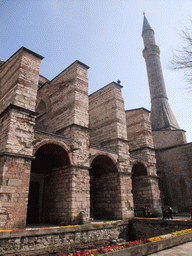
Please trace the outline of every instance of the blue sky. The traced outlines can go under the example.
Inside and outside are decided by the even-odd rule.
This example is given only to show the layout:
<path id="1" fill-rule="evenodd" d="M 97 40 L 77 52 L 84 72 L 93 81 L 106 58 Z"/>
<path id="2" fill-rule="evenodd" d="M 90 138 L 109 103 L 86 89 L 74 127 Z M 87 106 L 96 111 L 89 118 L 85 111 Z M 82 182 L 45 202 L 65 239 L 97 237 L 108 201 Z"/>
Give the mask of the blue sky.
<path id="1" fill-rule="evenodd" d="M 168 66 L 172 56 L 172 51 L 180 47 L 181 43 L 179 35 L 181 29 L 183 25 L 190 27 L 189 19 L 192 15 L 192 0 L 186 0 L 96 0 L 0 0 L 0 57 L 5 61 L 22 46 L 24 46 L 37 53 L 45 57 L 41 65 L 40 74 L 51 80 L 59 73 L 77 59 L 91 67 L 88 72 L 89 86 L 89 94 L 111 82 L 120 79 L 123 86 L 122 92 L 125 103 L 125 109 L 130 109 L 142 107 L 146 108 L 150 110 L 150 99 L 145 62 L 142 55 L 143 45 L 143 41 L 141 36 L 143 19 L 143 11 L 145 11 L 147 19 L 155 32 L 156 42 L 161 51 L 161 61 L 169 102 L 179 124 L 181 128 L 187 131 L 187 136 L 188 142 L 192 142 L 192 110 L 191 106 L 192 100 L 192 93 L 189 93 L 187 89 L 188 85 L 184 78 L 183 73 L 171 71 Z"/>

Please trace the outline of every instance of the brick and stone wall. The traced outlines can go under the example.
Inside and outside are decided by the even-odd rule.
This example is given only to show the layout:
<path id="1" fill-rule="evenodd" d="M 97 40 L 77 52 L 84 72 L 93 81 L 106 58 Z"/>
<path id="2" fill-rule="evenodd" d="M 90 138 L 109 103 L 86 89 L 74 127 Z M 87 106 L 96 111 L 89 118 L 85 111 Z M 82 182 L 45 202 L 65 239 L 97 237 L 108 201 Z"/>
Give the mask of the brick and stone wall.
<path id="1" fill-rule="evenodd" d="M 37 97 L 37 112 L 42 101 L 44 105 L 43 113 L 36 120 L 36 129 L 58 134 L 68 138 L 72 138 L 74 142 L 72 146 L 79 150 L 72 153 L 73 163 L 77 165 L 82 164 L 85 160 L 88 154 L 89 146 L 89 131 L 88 127 L 89 123 L 88 116 L 88 84 L 87 71 L 89 67 L 78 61 L 76 61 L 73 63 L 61 73 L 57 76 L 51 81 L 46 83 L 39 89 Z"/>
<path id="2" fill-rule="evenodd" d="M 120 189 L 122 214 L 121 218 L 129 217 L 133 215 L 133 198 L 131 192 L 132 188 L 130 172 L 129 151 L 129 147 L 127 139 L 127 135 L 125 113 L 124 102 L 121 91 L 122 86 L 114 82 L 112 82 L 89 96 L 89 111 L 90 133 L 90 143 L 97 146 L 101 146 L 108 149 L 118 152 L 117 166 L 119 174 Z"/>
<path id="3" fill-rule="evenodd" d="M 169 131 L 163 130 L 161 131 L 153 131 L 153 137 L 154 145 L 155 149 L 157 149 L 174 146 L 176 145 L 180 145 L 186 143 L 187 143 L 185 132 L 184 130 L 173 130 Z"/>
<path id="4" fill-rule="evenodd" d="M 19 106 L 32 111 L 35 111 L 36 101 L 37 88 L 39 77 L 40 59 L 41 61 L 42 57 L 34 53 L 23 47 L 19 50 L 11 57 L 1 66 L 0 79 L 1 79 L 0 106 L 1 111 L 2 111 L 11 104 Z"/>
<path id="5" fill-rule="evenodd" d="M 33 128 L 35 120 L 35 113 L 36 95 L 39 76 L 40 61 L 43 58 L 23 47 L 1 66 L 0 74 L 1 88 L 0 96 L 1 126 L 2 135 L 1 140 L 3 146 L 0 153 L 1 161 L 0 173 L 1 181 L 0 193 L 1 199 L 0 228 L 6 228 L 25 226 L 26 221 L 27 204 L 29 185 L 31 161 L 33 150 L 32 146 L 33 136 Z"/>
<path id="6" fill-rule="evenodd" d="M 121 93 L 121 86 L 113 81 L 112 83 L 108 85 L 97 91 L 89 96 L 89 114 L 90 130 L 91 128 L 90 135 L 90 143 L 96 145 L 100 145 L 112 139 L 119 138 L 127 140 L 127 136 L 125 120 L 124 102 Z"/>
<path id="7" fill-rule="evenodd" d="M 72 252 L 78 250 L 91 249 L 100 247 L 105 246 L 110 243 L 113 239 L 118 240 L 124 241 L 128 240 L 128 221 L 120 221 L 116 222 L 112 222 L 108 224 L 92 224 L 84 225 L 76 227 L 54 227 L 51 229 L 33 229 L 24 231 L 16 232 L 8 232 L 0 233 L 0 255 L 6 255 L 9 253 L 25 255 L 25 254 L 30 253 L 36 255 L 41 255 L 41 253 L 45 253 L 50 254 L 58 252 L 57 255 L 61 255 L 63 251 Z"/>
<path id="8" fill-rule="evenodd" d="M 152 148 L 154 147 L 150 119 L 149 115 L 149 111 L 143 108 L 138 108 L 140 109 L 127 110 L 126 113 L 126 118 L 127 134 L 129 143 L 130 151 L 140 148 L 148 147 Z"/>
<path id="9" fill-rule="evenodd" d="M 121 219 L 121 213 L 120 209 L 121 205 L 121 194 L 119 178 L 119 174 L 117 172 L 115 173 L 107 173 L 93 177 L 94 179 L 95 186 L 93 187 L 94 191 L 93 190 L 94 198 L 94 207 L 93 212 L 95 216 L 96 219 Z"/>
<path id="10" fill-rule="evenodd" d="M 57 216 L 54 217 L 54 207 L 47 213 L 50 215 L 49 220 L 60 223 L 78 223 L 80 218 L 80 213 L 83 211 L 87 213 L 89 218 L 89 208 L 90 203 L 89 198 L 89 171 L 88 167 L 89 163 L 88 159 L 89 153 L 89 140 L 88 117 L 88 87 L 87 70 L 89 67 L 78 61 L 75 62 L 52 80 L 52 81 L 45 84 L 39 89 L 37 98 L 37 112 L 42 100 L 45 107 L 41 116 L 37 118 L 36 129 L 44 130 L 49 132 L 56 133 L 57 135 L 66 137 L 71 139 L 70 148 L 69 152 L 70 152 L 72 163 L 75 167 L 70 167 L 67 172 L 67 176 L 65 178 L 65 173 L 66 169 L 62 171 L 53 185 L 58 188 L 48 189 L 54 198 L 54 191 L 59 192 L 59 196 L 52 200 L 53 204 L 56 200 L 59 208 Z M 59 205 L 59 202 L 62 197 L 63 204 Z M 59 176 L 63 176 L 62 181 L 60 180 Z M 62 183 L 57 187 L 57 182 Z"/>
<path id="11" fill-rule="evenodd" d="M 153 214 L 157 215 L 161 214 L 161 202 L 159 190 L 159 184 L 156 169 L 156 160 L 151 127 L 150 119 L 149 115 L 149 111 L 143 108 L 126 111 L 126 121 L 128 138 L 130 149 L 131 163 L 133 175 L 132 178 L 133 190 L 134 200 L 135 206 L 139 212 L 140 215 L 142 215 L 142 208 L 148 206 Z M 138 174 L 134 175 L 134 169 L 135 167 Z"/>
<path id="12" fill-rule="evenodd" d="M 44 195 L 43 223 L 48 223 L 64 225 L 71 223 L 76 224 L 81 224 L 81 212 L 83 211 L 88 214 L 87 218 L 90 219 L 89 210 L 90 206 L 89 189 L 89 175 L 88 170 L 84 170 L 75 168 L 60 168 L 60 169 L 52 171 L 49 177 L 45 180 Z"/>
<path id="13" fill-rule="evenodd" d="M 47 177 L 45 181 L 44 194 L 44 206 L 43 213 L 44 223 L 48 223 L 65 225 L 66 224 L 71 222 L 70 216 L 71 206 L 72 193 L 71 180 L 72 179 L 70 170 L 66 169 L 63 169 L 52 171 L 48 178 Z"/>
<path id="14" fill-rule="evenodd" d="M 181 130 L 164 130 L 160 131 L 153 131 L 154 147 L 155 145 L 157 164 L 158 175 L 160 178 L 160 182 L 161 196 L 163 205 L 170 205 L 176 207 L 180 210 L 188 210 L 192 202 L 190 198 L 192 189 L 191 187 L 192 177 L 191 172 L 192 168 L 191 161 L 191 143 L 186 143 L 185 131 Z"/>
<path id="15" fill-rule="evenodd" d="M 167 220 L 147 219 L 139 219 L 135 218 L 135 219 L 130 220 L 129 230 L 131 238 L 134 240 L 142 238 L 147 238 L 154 237 L 166 234 L 169 234 L 173 232 L 186 229 L 190 229 L 192 227 L 192 223 L 191 221 L 177 220 L 170 220 L 172 221 Z"/>
<path id="16" fill-rule="evenodd" d="M 25 226 L 26 222 L 27 208 L 27 202 L 29 187 L 30 171 L 31 165 L 31 161 L 27 159 L 11 157 L 6 156 L 1 158 L 1 168 L 3 168 L 2 173 L 1 180 L 0 197 L 1 201 L 0 222 L 1 228 L 6 228 L 8 229 L 14 227 L 21 227 Z"/>
<path id="17" fill-rule="evenodd" d="M 89 168 L 81 167 L 74 167 L 72 170 L 72 193 L 71 198 L 72 196 L 71 203 L 71 223 L 77 224 L 82 223 L 82 212 L 84 212 L 86 221 L 90 221 L 90 183 Z"/>
<path id="18" fill-rule="evenodd" d="M 1 184 L 0 191 L 1 201 L 0 228 L 24 227 L 27 219 L 28 223 L 56 223 L 61 224 L 80 223 L 85 216 L 87 221 L 89 220 L 91 207 L 97 207 L 95 218 L 120 219 L 132 217 L 133 213 L 132 175 L 133 159 L 143 158 L 149 175 L 150 191 L 152 195 L 146 193 L 153 205 L 157 202 L 158 186 L 154 178 L 155 174 L 155 158 L 147 110 L 141 109 L 135 112 L 125 113 L 124 104 L 121 91 L 122 85 L 113 82 L 94 93 L 88 97 L 88 84 L 87 71 L 89 67 L 79 61 L 73 63 L 51 81 L 39 75 L 40 62 L 42 57 L 23 47 L 3 64 L 0 71 L 0 81 L 1 85 L 0 94 L 0 130 L 1 134 L 0 157 L 0 180 Z M 130 158 L 129 144 L 127 138 L 127 132 L 129 136 L 132 158 Z M 33 202 L 36 210 L 30 214 Z M 98 192 L 93 198 L 93 192 L 96 187 Z"/>
<path id="19" fill-rule="evenodd" d="M 147 167 L 147 171 L 148 175 L 152 175 L 156 176 L 156 160 L 152 133 L 150 119 L 149 115 L 149 111 L 143 108 L 139 108 L 139 109 L 130 110 L 126 111 L 126 122 L 128 138 L 131 155 L 131 156 L 139 161 L 140 160 L 145 162 Z"/>
<path id="20" fill-rule="evenodd" d="M 192 186 L 191 188 L 192 180 L 192 171 L 191 173 L 192 165 L 192 160 L 191 162 L 192 154 L 192 143 L 187 143 L 189 144 L 184 144 L 179 146 L 171 147 L 160 149 L 156 151 L 157 163 L 158 174 L 161 178 L 161 188 L 163 192 L 162 198 L 164 205 L 169 205 L 178 207 L 179 210 L 188 210 L 192 202 L 191 197 L 192 199 Z"/>
<path id="21" fill-rule="evenodd" d="M 103 224 L 91 224 L 74 227 L 55 227 L 46 229 L 36 228 L 30 230 L 20 231 L 16 231 L 0 233 L 0 255 L 7 255 L 48 255 L 52 254 L 56 255 L 60 255 L 64 253 L 71 253 L 75 251 L 84 251 L 88 249 L 99 248 L 109 245 L 112 240 L 121 241 L 131 241 L 138 240 L 141 238 L 148 238 L 166 234 L 176 231 L 191 228 L 192 224 L 190 221 L 178 221 L 143 219 L 133 219 L 129 221 L 120 221 Z M 188 242 L 192 240 L 191 233 L 175 237 L 174 238 L 163 240 L 153 243 L 148 243 L 144 245 L 132 247 L 127 249 L 116 252 L 110 252 L 109 255 L 142 255 L 149 255 L 149 253 L 153 253 L 172 246 L 175 246 L 184 242 Z M 173 239 L 180 240 L 173 244 Z M 162 241 L 166 243 L 167 246 L 163 246 Z"/>
<path id="22" fill-rule="evenodd" d="M 63 135 L 65 136 L 65 132 L 64 128 L 68 127 L 69 125 L 76 124 L 84 127 L 88 127 L 88 87 L 87 70 L 89 67 L 78 61 L 77 60 L 51 81 L 47 83 L 41 88 L 39 89 L 37 97 L 37 107 L 42 99 L 45 103 L 47 111 L 46 116 L 42 122 L 41 118 L 37 119 L 36 128 L 40 130 L 43 126 L 43 130 Z"/>

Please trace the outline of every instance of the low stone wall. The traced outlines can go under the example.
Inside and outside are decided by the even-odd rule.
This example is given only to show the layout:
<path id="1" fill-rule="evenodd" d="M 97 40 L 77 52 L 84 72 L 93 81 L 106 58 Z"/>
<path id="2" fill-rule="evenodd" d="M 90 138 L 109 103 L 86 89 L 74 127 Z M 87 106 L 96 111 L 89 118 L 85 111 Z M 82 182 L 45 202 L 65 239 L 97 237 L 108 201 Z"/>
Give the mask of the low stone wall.
<path id="1" fill-rule="evenodd" d="M 135 255 L 139 256 L 143 256 L 158 252 L 181 244 L 184 243 L 192 241 L 192 233 L 189 233 L 181 235 L 171 238 L 154 242 L 138 246 L 117 251 L 116 252 L 106 253 L 105 256 L 135 256 Z"/>
<path id="2" fill-rule="evenodd" d="M 172 233 L 172 232 L 190 228 L 192 227 L 192 221 L 149 219 L 143 219 L 135 218 L 130 220 L 116 221 L 101 223 L 92 223 L 79 226 L 60 227 L 42 228 L 33 228 L 20 231 L 0 232 L 0 256 L 7 255 L 13 256 L 38 255 L 47 256 L 52 254 L 57 255 L 61 255 L 64 251 L 69 252 L 98 248 L 108 245 L 111 240 L 115 240 L 122 239 L 128 241 L 132 240 L 137 240 L 141 238 L 147 238 Z M 173 238 L 151 243 L 126 249 L 126 255 L 147 255 L 156 251 L 165 249 L 185 242 L 192 241 L 192 233 L 190 233 Z M 118 256 L 125 255 L 118 251 Z M 108 255 L 113 256 L 113 252 Z"/>
<path id="3" fill-rule="evenodd" d="M 89 224 L 79 226 L 63 227 L 41 228 L 27 229 L 22 231 L 0 232 L 0 256 L 5 255 L 49 255 L 49 252 L 53 252 L 57 253 L 60 249 L 71 248 L 72 251 L 80 248 L 83 250 L 84 248 L 88 249 L 90 245 L 92 249 L 100 246 L 104 246 L 108 240 L 108 242 L 112 240 L 121 238 L 127 241 L 128 237 L 128 220 L 123 221 L 116 221 L 107 223 Z M 59 254 L 53 254 L 56 255 L 61 255 Z M 30 251 L 30 254 L 27 253 Z"/>
<path id="4" fill-rule="evenodd" d="M 132 241 L 137 240 L 141 238 L 146 238 L 155 237 L 160 235 L 172 233 L 172 232 L 191 228 L 192 226 L 192 221 L 176 220 L 167 220 L 155 219 L 139 218 L 135 218 L 130 220 L 129 225 L 129 237 Z"/>

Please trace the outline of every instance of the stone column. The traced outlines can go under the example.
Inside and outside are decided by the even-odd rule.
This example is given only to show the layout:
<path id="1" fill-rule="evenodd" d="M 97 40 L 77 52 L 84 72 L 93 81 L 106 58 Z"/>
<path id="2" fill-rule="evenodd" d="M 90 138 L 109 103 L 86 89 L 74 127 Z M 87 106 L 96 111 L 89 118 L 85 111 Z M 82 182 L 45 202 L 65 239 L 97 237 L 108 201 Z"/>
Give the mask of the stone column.
<path id="1" fill-rule="evenodd" d="M 151 186 L 152 202 L 152 206 L 153 212 L 155 216 L 160 216 L 162 215 L 162 211 L 161 206 L 162 206 L 161 202 L 159 186 L 159 177 L 157 176 L 150 176 L 149 178 Z"/>
<path id="2" fill-rule="evenodd" d="M 81 223 L 85 221 L 81 218 L 85 218 L 88 222 L 90 218 L 90 183 L 89 168 L 84 166 L 72 166 L 71 169 L 72 178 L 72 182 L 71 187 L 72 185 L 71 194 L 71 223 L 76 224 L 83 224 Z"/>
<path id="3" fill-rule="evenodd" d="M 129 218 L 134 216 L 133 207 L 134 207 L 133 202 L 132 186 L 131 173 L 120 172 L 119 175 L 120 182 L 121 186 L 121 204 L 122 212 L 121 219 Z"/>

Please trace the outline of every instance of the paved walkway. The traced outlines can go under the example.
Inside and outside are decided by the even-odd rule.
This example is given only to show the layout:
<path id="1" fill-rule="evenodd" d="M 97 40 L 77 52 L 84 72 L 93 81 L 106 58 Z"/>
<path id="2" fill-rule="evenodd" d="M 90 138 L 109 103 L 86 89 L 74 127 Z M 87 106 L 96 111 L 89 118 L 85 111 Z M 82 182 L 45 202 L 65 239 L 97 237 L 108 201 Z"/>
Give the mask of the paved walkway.
<path id="1" fill-rule="evenodd" d="M 160 251 L 156 253 L 150 254 L 150 256 L 191 256 L 192 254 L 192 242 L 187 242 L 189 243 L 185 243 L 174 247 L 166 250 Z"/>

